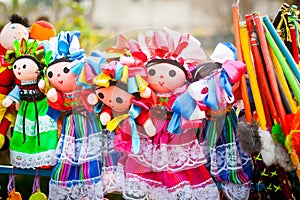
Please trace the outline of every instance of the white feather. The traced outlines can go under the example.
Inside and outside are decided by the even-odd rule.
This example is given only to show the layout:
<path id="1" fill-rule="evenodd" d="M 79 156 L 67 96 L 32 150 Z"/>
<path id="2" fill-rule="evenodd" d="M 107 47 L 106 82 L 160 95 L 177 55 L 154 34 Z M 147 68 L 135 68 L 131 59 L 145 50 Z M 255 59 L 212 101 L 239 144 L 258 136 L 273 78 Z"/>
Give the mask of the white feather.
<path id="1" fill-rule="evenodd" d="M 262 146 L 262 148 L 260 152 L 262 156 L 263 160 L 263 161 L 267 166 L 271 166 L 271 165 L 276 163 L 275 154 L 275 143 L 272 138 L 270 133 L 268 131 L 264 131 L 260 129 L 258 131 L 261 138 Z"/>

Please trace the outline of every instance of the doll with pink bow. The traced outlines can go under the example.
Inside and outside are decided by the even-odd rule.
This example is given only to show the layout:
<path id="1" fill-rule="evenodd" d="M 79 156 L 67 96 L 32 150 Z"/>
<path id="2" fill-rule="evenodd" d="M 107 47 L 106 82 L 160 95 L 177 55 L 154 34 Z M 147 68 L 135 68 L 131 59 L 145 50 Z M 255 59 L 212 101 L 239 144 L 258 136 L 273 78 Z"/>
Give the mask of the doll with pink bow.
<path id="1" fill-rule="evenodd" d="M 80 33 L 73 30 L 73 32 L 61 32 L 56 38 L 50 38 L 48 45 L 47 43 L 48 51 L 53 51 L 53 56 L 46 71 L 47 81 L 40 83 L 40 87 L 45 90 L 51 110 L 50 114 L 57 119 L 58 117 L 63 120 L 61 133 L 56 151 L 57 163 L 53 170 L 49 186 L 49 199 L 61 199 L 70 198 L 81 199 L 85 198 L 90 199 L 103 199 L 103 191 L 101 178 L 102 164 L 102 148 L 103 150 L 101 127 L 97 116 L 87 102 L 87 97 L 92 91 L 81 76 L 91 67 L 87 64 L 83 49 L 81 49 L 79 41 Z M 46 87 L 48 81 L 51 89 Z"/>
<path id="2" fill-rule="evenodd" d="M 181 134 L 175 134 L 168 131 L 168 126 L 173 114 L 172 105 L 177 98 L 186 91 L 191 75 L 190 70 L 194 68 L 197 64 L 205 60 L 205 55 L 198 41 L 189 34 L 182 34 L 165 28 L 158 31 L 148 31 L 144 34 L 140 34 L 137 40 L 133 39 L 129 40 L 129 50 L 133 60 L 140 65 L 144 66 L 147 73 L 145 79 L 148 83 L 151 90 L 151 94 L 154 98 L 153 104 L 149 110 L 149 116 L 154 125 L 156 133 L 140 139 L 140 151 L 136 154 L 125 153 L 119 162 L 124 165 L 125 175 L 125 183 L 123 197 L 130 199 L 184 199 L 189 198 L 202 199 L 218 199 L 218 190 L 204 164 L 207 163 L 202 147 L 199 143 L 196 136 L 196 128 L 190 128 L 183 130 Z"/>

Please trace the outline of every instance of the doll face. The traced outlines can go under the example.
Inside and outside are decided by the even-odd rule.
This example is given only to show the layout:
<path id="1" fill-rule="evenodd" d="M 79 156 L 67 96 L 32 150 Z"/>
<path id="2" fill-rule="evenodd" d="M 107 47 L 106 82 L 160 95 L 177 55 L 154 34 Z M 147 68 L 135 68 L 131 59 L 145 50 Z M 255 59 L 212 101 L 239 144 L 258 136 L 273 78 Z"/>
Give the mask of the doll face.
<path id="1" fill-rule="evenodd" d="M 32 59 L 28 58 L 22 58 L 20 59 L 15 61 L 13 67 L 13 71 L 17 79 L 21 80 L 22 81 L 32 81 L 37 80 L 38 74 L 39 74 L 39 70 L 38 66 Z"/>
<path id="2" fill-rule="evenodd" d="M 177 88 L 179 88 L 184 85 L 185 81 L 186 81 L 186 77 L 183 71 L 178 67 L 174 65 L 167 63 L 159 63 L 148 67 L 147 70 L 148 75 L 147 79 L 147 83 L 148 81 L 150 87 L 155 91 L 159 93 L 168 93 L 172 92 Z"/>
<path id="3" fill-rule="evenodd" d="M 76 87 L 76 75 L 71 72 L 70 69 L 70 62 L 58 62 L 48 67 L 46 74 L 51 85 L 58 90 L 64 92 L 69 92 L 73 91 Z"/>
<path id="4" fill-rule="evenodd" d="M 29 38 L 29 32 L 27 28 L 21 24 L 15 23 L 11 23 L 11 22 L 7 24 L 6 24 L 1 31 L 0 36 L 0 43 L 5 49 L 10 50 L 14 50 L 13 46 L 15 40 L 21 40 L 22 38 L 27 39 Z"/>
<path id="5" fill-rule="evenodd" d="M 131 105 L 131 101 L 133 97 L 133 95 L 115 86 L 110 86 L 106 88 L 99 88 L 95 90 L 96 94 L 100 101 L 114 110 L 120 112 L 128 110 Z"/>

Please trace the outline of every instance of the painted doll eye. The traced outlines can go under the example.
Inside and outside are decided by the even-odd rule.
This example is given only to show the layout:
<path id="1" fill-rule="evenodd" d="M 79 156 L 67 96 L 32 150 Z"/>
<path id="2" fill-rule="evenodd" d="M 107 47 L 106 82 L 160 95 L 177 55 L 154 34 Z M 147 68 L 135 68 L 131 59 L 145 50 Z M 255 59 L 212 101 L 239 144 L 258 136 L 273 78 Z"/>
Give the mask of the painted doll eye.
<path id="1" fill-rule="evenodd" d="M 98 93 L 98 97 L 101 99 L 104 99 L 104 94 L 102 93 Z"/>
<path id="2" fill-rule="evenodd" d="M 71 70 L 69 68 L 65 67 L 64 66 L 63 72 L 65 73 L 67 73 Z"/>
<path id="3" fill-rule="evenodd" d="M 48 77 L 51 78 L 53 77 L 53 72 L 51 71 L 48 72 Z"/>
<path id="4" fill-rule="evenodd" d="M 16 69 L 17 67 L 17 65 L 14 65 L 13 68 Z"/>
<path id="5" fill-rule="evenodd" d="M 171 77 L 175 77 L 176 75 L 176 71 L 174 70 L 170 70 L 169 73 L 170 78 Z"/>
<path id="6" fill-rule="evenodd" d="M 16 25 L 14 23 L 12 26 L 11 24 L 11 29 L 15 29 L 16 27 Z"/>
<path id="7" fill-rule="evenodd" d="M 156 72 L 154 69 L 150 69 L 148 73 L 150 76 L 154 76 Z"/>
<path id="8" fill-rule="evenodd" d="M 123 101 L 121 97 L 117 97 L 116 100 L 116 102 L 120 104 L 124 102 Z"/>
<path id="9" fill-rule="evenodd" d="M 26 64 L 25 64 L 22 66 L 24 70 L 25 68 L 26 70 Z"/>

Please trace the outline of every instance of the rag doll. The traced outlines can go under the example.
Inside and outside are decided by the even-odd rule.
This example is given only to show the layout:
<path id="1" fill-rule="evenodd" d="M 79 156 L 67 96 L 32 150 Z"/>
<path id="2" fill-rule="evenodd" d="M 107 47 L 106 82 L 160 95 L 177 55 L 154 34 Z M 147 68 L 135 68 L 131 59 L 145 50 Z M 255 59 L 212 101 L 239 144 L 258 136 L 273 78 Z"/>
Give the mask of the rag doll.
<path id="1" fill-rule="evenodd" d="M 39 60 L 41 57 L 39 53 L 44 54 L 40 51 L 37 51 L 38 45 L 36 41 L 23 39 L 22 41 L 15 43 L 16 55 L 16 59 L 12 64 L 14 74 L 20 82 L 6 97 L 2 102 L 2 106 L 10 107 L 14 102 L 18 111 L 15 124 L 10 142 L 10 150 L 11 164 L 16 167 L 25 168 L 34 168 L 44 166 L 52 166 L 56 164 L 55 151 L 58 139 L 57 130 L 57 123 L 47 113 L 49 107 L 46 96 L 38 89 L 38 82 L 43 75 L 44 64 Z M 36 58 L 35 55 L 39 55 Z"/>
<path id="2" fill-rule="evenodd" d="M 109 173 L 111 173 L 111 169 L 115 169 L 109 178 L 117 184 L 113 187 L 121 187 L 124 183 L 124 174 L 117 174 L 124 170 L 122 165 L 117 166 L 118 160 L 122 152 L 134 153 L 137 154 L 140 149 L 140 137 L 144 137 L 155 133 L 155 128 L 149 117 L 148 109 L 151 102 L 151 98 L 142 98 L 139 94 L 139 90 L 144 92 L 149 89 L 147 84 L 139 74 L 134 75 L 129 67 L 123 65 L 118 61 L 112 61 L 101 66 L 102 71 L 94 80 L 93 82 L 96 86 L 95 92 L 96 100 L 93 104 L 97 103 L 94 109 L 98 111 L 101 124 L 105 127 L 103 130 L 103 135 L 107 138 L 108 154 L 106 157 L 105 173 L 103 174 L 104 182 L 108 177 Z M 108 190 L 113 190 L 112 186 L 107 186 Z M 114 165 L 109 164 L 110 162 Z"/>
<path id="3" fill-rule="evenodd" d="M 167 29 L 160 31 L 150 31 L 144 35 L 140 33 L 138 41 L 133 39 L 129 41 L 129 49 L 133 58 L 143 63 L 147 71 L 147 75 L 146 79 L 153 94 L 156 98 L 153 105 L 150 109 L 150 117 L 156 129 L 155 135 L 145 138 L 141 138 L 141 151 L 137 154 L 125 154 L 120 161 L 124 166 L 126 181 L 123 196 L 129 199 L 188 199 L 186 198 L 219 199 L 218 190 L 204 165 L 207 162 L 204 156 L 201 145 L 198 142 L 196 135 L 196 129 L 192 128 L 183 130 L 181 134 L 173 134 L 167 130 L 171 118 L 173 113 L 172 106 L 177 97 L 186 91 L 187 85 L 190 78 L 190 69 L 194 67 L 197 63 L 203 61 L 204 55 L 199 43 L 193 43 L 193 41 L 198 41 L 188 34 L 183 34 Z M 140 188 L 139 192 L 136 188 Z"/>
<path id="4" fill-rule="evenodd" d="M 6 150 L 9 146 L 9 140 L 6 135 L 9 129 L 9 127 L 13 126 L 13 123 L 15 119 L 15 111 L 14 107 L 10 107 L 6 108 L 7 107 L 2 106 L 2 101 L 6 96 L 13 88 L 15 83 L 15 79 L 14 74 L 12 70 L 8 68 L 9 64 L 4 61 L 4 58 L 7 50 L 14 50 L 14 40 L 28 39 L 29 33 L 27 28 L 29 25 L 27 19 L 20 16 L 16 14 L 13 14 L 10 19 L 10 23 L 5 24 L 0 33 L 0 150 Z"/>
<path id="5" fill-rule="evenodd" d="M 53 169 L 49 186 L 49 199 L 64 199 L 68 198 L 83 199 L 103 199 L 103 191 L 101 179 L 102 163 L 102 148 L 103 150 L 101 127 L 97 116 L 88 106 L 87 101 L 87 97 L 91 92 L 89 89 L 83 88 L 78 80 L 82 71 L 87 67 L 85 61 L 84 52 L 79 47 L 79 34 L 76 32 L 61 32 L 53 42 L 58 42 L 49 46 L 56 47 L 53 50 L 53 58 L 46 71 L 47 78 L 51 87 L 47 92 L 48 103 L 52 109 L 52 114 L 59 112 L 63 119 L 61 135 L 56 150 L 57 163 Z M 41 83 L 40 86 L 46 86 Z"/>
<path id="6" fill-rule="evenodd" d="M 205 113 L 206 117 L 203 121 L 203 125 L 201 129 L 200 141 L 204 140 L 207 145 L 208 152 L 206 156 L 209 161 L 207 167 L 216 183 L 222 190 L 225 195 L 228 199 L 246 199 L 249 197 L 252 174 L 252 170 L 251 157 L 242 150 L 236 135 L 238 119 L 232 105 L 235 99 L 233 92 L 232 85 L 238 82 L 240 77 L 245 73 L 245 65 L 241 62 L 233 60 L 226 60 L 221 62 L 209 62 L 198 65 L 193 71 L 193 78 L 189 89 L 193 89 L 192 96 L 197 97 L 193 94 L 202 94 L 195 99 L 198 104 Z M 218 56 L 223 59 L 228 57 L 225 56 Z M 220 53 L 224 53 L 223 49 Z M 213 55 L 216 56 L 215 51 Z"/>

